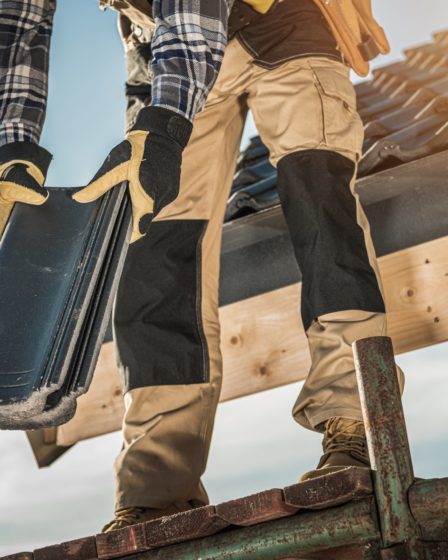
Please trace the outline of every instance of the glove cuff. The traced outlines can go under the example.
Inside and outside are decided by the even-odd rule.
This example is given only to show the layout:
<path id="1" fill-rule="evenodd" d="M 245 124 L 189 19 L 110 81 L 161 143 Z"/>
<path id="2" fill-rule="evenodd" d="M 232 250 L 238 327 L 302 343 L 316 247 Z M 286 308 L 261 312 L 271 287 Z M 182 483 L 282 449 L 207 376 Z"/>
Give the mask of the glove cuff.
<path id="1" fill-rule="evenodd" d="M 53 157 L 51 153 L 37 144 L 30 142 L 18 141 L 0 146 L 0 165 L 15 160 L 21 160 L 29 162 L 35 165 L 42 173 L 45 179 L 49 166 Z"/>
<path id="2" fill-rule="evenodd" d="M 142 109 L 139 113 L 135 124 L 131 130 L 142 130 L 154 133 L 171 139 L 177 142 L 183 149 L 187 145 L 193 128 L 192 123 L 184 117 L 166 108 L 149 106 Z"/>

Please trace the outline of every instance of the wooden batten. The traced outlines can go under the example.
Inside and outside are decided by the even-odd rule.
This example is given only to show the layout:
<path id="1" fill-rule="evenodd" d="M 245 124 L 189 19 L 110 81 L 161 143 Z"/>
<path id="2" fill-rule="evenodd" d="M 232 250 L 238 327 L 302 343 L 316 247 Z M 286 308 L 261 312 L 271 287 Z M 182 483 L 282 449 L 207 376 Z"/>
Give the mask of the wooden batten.
<path id="1" fill-rule="evenodd" d="M 224 377 L 221 401 L 229 400 L 304 379 L 307 374 L 310 363 L 306 339 L 299 316 L 300 302 L 300 284 L 295 284 L 222 307 L 220 311 L 222 334 L 222 348 L 224 360 Z M 385 256 L 379 259 L 389 314 L 389 333 L 393 340 L 396 353 L 400 353 L 420 348 L 448 340 L 448 236 Z M 120 429 L 124 409 L 119 377 L 116 369 L 112 342 L 103 346 L 93 381 L 88 393 L 78 399 L 78 409 L 74 419 L 57 429 L 57 445 L 68 446 L 85 439 Z"/>

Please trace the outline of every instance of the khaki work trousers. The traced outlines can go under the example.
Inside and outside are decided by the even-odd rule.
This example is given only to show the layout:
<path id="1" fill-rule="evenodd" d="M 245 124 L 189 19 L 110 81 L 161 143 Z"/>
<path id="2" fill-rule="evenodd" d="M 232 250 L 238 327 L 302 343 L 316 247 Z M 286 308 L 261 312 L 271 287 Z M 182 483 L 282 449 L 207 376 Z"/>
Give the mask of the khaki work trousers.
<path id="1" fill-rule="evenodd" d="M 275 165 L 286 156 L 305 150 L 321 150 L 335 152 L 356 163 L 361 153 L 363 130 L 356 108 L 355 95 L 347 67 L 333 60 L 312 57 L 292 60 L 275 69 L 267 70 L 256 65 L 235 39 L 227 47 L 220 74 L 204 110 L 195 119 L 192 137 L 184 153 L 179 197 L 159 214 L 154 223 L 196 220 L 205 220 L 207 226 L 201 240 L 201 296 L 199 308 L 207 351 L 205 357 L 209 378 L 204 383 L 148 386 L 131 389 L 125 395 L 126 411 L 123 424 L 123 448 L 116 461 L 117 492 L 116 509 L 132 506 L 163 508 L 178 501 L 191 500 L 204 504 L 209 500 L 200 480 L 206 466 L 216 409 L 220 394 L 222 371 L 218 309 L 218 287 L 222 225 L 248 107 L 252 112 L 259 132 L 270 153 L 271 161 Z M 334 416 L 362 419 L 351 347 L 354 339 L 387 334 L 385 313 L 349 309 L 317 317 L 307 332 L 312 360 L 311 369 L 293 411 L 296 421 L 310 429 L 320 429 L 319 424 Z M 354 176 L 350 188 L 355 199 L 358 224 L 363 230 L 369 262 L 380 282 L 368 223 L 353 191 Z M 124 376 L 133 375 L 120 363 Z"/>

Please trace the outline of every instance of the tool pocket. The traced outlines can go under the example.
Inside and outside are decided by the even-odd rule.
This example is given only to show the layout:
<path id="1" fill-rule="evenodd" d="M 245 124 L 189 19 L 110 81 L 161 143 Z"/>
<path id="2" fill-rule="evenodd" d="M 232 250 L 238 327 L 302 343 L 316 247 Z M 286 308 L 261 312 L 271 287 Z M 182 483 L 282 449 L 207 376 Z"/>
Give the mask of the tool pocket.
<path id="1" fill-rule="evenodd" d="M 322 110 L 322 120 L 323 142 L 328 148 L 338 152 L 349 152 L 355 155 L 356 160 L 360 158 L 362 149 L 363 133 L 363 126 L 356 109 L 356 93 L 349 77 L 349 68 L 340 63 L 320 60 L 309 62 L 314 75 L 316 87 L 320 98 Z"/>

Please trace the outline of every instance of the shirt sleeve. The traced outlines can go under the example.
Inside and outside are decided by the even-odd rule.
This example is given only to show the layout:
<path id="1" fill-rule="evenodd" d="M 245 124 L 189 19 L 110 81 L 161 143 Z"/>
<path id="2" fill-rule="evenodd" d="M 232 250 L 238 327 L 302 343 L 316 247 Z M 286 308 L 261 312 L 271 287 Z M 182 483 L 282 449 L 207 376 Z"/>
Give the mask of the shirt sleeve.
<path id="1" fill-rule="evenodd" d="M 0 53 L 0 146 L 16 141 L 39 142 L 45 117 L 47 99 L 49 51 L 54 12 L 56 8 L 56 0 L 13 0 L 6 2 L 0 2 Z"/>
<path id="2" fill-rule="evenodd" d="M 153 15 L 157 26 L 152 42 L 153 59 L 152 64 L 153 75 L 152 94 L 152 105 L 166 108 L 174 111 L 192 121 L 196 113 L 201 110 L 214 84 L 220 68 L 227 40 L 228 19 L 233 0 L 153 0 Z"/>

